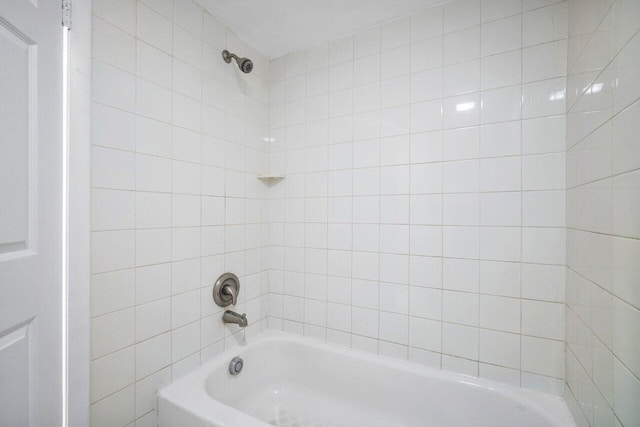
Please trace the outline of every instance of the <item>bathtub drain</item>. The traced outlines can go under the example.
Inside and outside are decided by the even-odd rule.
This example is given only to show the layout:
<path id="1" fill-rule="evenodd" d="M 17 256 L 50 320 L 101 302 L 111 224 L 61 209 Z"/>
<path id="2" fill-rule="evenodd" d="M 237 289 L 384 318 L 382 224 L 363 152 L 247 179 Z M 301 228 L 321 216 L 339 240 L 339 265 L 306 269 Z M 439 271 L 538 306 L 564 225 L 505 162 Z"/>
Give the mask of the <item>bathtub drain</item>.
<path id="1" fill-rule="evenodd" d="M 234 376 L 239 374 L 242 371 L 243 367 L 243 359 L 239 357 L 234 357 L 231 361 L 229 365 L 229 373 Z"/>

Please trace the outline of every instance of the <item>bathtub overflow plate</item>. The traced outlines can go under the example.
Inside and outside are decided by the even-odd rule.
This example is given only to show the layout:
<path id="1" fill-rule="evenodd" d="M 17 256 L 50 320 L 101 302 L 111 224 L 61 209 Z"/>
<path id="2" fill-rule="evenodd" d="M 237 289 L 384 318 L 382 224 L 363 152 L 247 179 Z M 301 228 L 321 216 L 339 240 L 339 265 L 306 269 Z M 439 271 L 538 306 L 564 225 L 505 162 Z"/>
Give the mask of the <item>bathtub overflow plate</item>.
<path id="1" fill-rule="evenodd" d="M 233 376 L 237 375 L 242 371 L 243 367 L 243 359 L 239 357 L 234 357 L 231 361 L 229 365 L 229 373 Z"/>

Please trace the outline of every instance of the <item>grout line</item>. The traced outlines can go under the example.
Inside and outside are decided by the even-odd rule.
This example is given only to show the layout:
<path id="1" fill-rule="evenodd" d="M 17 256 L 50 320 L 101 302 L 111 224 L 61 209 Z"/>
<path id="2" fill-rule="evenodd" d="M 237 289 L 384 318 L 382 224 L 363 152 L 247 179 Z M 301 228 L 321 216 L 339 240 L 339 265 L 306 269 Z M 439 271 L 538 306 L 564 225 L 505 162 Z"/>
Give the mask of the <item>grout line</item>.
<path id="1" fill-rule="evenodd" d="M 476 332 L 477 342 L 476 351 L 478 361 L 476 361 L 476 376 L 480 377 L 481 341 L 480 331 L 479 327 L 481 322 L 482 310 L 480 290 L 481 265 L 479 261 L 476 270 L 478 277 L 477 304 L 478 309 L 476 323 L 477 321 Z M 479 72 L 479 79 L 478 86 L 480 90 L 478 98 L 480 103 L 479 122 L 482 122 L 483 94 L 488 91 L 482 89 L 482 79 L 483 75 L 482 58 L 483 42 L 482 29 L 485 24 L 481 23 L 480 30 L 480 38 L 479 43 L 480 47 Z M 481 201 L 480 190 L 482 186 L 482 178 L 483 166 L 482 161 L 478 161 L 478 172 L 477 176 L 478 184 L 477 193 L 478 203 L 477 220 L 478 224 L 482 224 L 481 213 Z M 478 154 L 480 153 L 482 141 L 480 126 L 478 126 Z M 478 256 L 482 251 L 482 242 L 479 228 L 478 235 Z M 483 1 L 480 5 L 480 19 L 482 20 Z M 522 38 L 519 51 L 522 52 Z M 519 17 L 522 21 L 522 12 Z M 522 223 L 522 215 L 519 222 Z M 521 52 L 520 57 L 524 56 Z M 520 118 L 523 116 L 520 113 Z M 444 301 L 444 293 L 443 298 Z"/>
<path id="2" fill-rule="evenodd" d="M 523 362 L 523 345 L 522 332 L 524 328 L 522 292 L 522 273 L 519 273 L 519 280 L 520 314 L 520 319 L 519 332 L 520 330 L 519 349 L 520 354 L 519 361 L 519 386 L 523 385 L 523 372 L 522 368 Z M 524 154 L 522 154 L 520 160 L 520 189 L 522 195 L 524 188 L 524 181 L 523 160 Z M 521 43 L 524 43 L 524 17 L 525 19 L 524 4 L 525 0 L 522 0 L 521 7 L 522 11 L 521 18 Z M 524 48 L 521 57 L 520 69 L 521 71 L 520 78 L 521 86 L 524 82 L 524 72 L 525 68 L 524 57 Z M 524 228 L 520 228 L 520 246 L 521 260 L 524 253 Z M 520 153 L 523 153 L 523 138 L 524 132 L 523 119 L 520 122 Z M 520 197 L 520 215 L 521 223 L 523 222 L 524 214 L 523 197 Z M 520 117 L 523 117 L 523 101 L 520 104 Z M 524 86 L 521 87 L 521 100 L 524 100 Z M 566 166 L 566 157 L 565 159 L 565 168 Z M 565 87 L 566 89 L 566 80 Z"/>
<path id="3" fill-rule="evenodd" d="M 443 356 L 445 347 L 444 344 L 445 343 L 444 300 L 444 226 L 441 232 L 440 259 L 439 261 L 441 274 L 440 281 L 440 288 L 442 289 L 440 297 L 440 347 L 439 356 L 440 364 L 439 368 L 442 369 L 444 365 L 444 358 Z M 444 165 L 443 159 L 445 150 L 444 143 L 444 135 L 441 135 L 440 143 L 441 153 L 441 159 L 439 163 L 441 164 L 441 178 L 440 199 L 443 221 L 444 223 L 444 188 L 445 184 Z M 442 54 L 442 61 L 441 82 L 442 80 L 441 95 L 444 97 L 444 56 L 445 48 L 443 35 L 441 48 Z M 444 99 L 442 98 L 440 110 L 440 127 L 444 129 Z M 442 22 L 444 35 L 444 13 Z"/>
<path id="4" fill-rule="evenodd" d="M 376 310 L 377 328 L 375 337 L 376 343 L 376 354 L 380 355 L 381 346 L 380 343 L 381 339 L 380 334 L 382 320 L 380 314 L 381 293 L 380 290 L 380 265 L 381 261 L 380 250 L 370 252 L 376 255 L 377 261 L 376 266 L 377 270 L 374 282 L 375 282 L 377 297 L 377 308 L 370 307 L 366 309 Z M 377 221 L 370 227 L 375 227 L 377 236 L 376 237 L 377 248 L 381 248 L 381 224 L 382 202 L 380 196 L 378 195 L 377 214 Z M 378 153 L 377 156 L 378 161 L 376 166 L 372 168 L 377 174 L 378 194 L 380 194 L 381 190 L 381 164 L 382 146 L 379 142 L 377 148 Z M 380 46 L 380 54 L 379 69 L 380 81 L 378 84 L 378 93 L 380 97 L 383 68 L 382 65 L 383 62 L 382 57 L 384 53 L 382 49 L 382 26 L 380 26 L 378 46 Z M 381 120 L 380 117 L 376 125 L 377 129 L 376 135 L 378 142 L 381 134 Z M 382 112 L 382 107 L 377 110 Z M 355 111 L 353 116 L 356 116 Z"/>
<path id="5" fill-rule="evenodd" d="M 137 207 L 138 193 L 134 194 L 134 220 L 133 225 L 136 230 L 134 233 L 134 267 L 133 272 L 134 294 L 133 318 L 134 336 L 134 365 L 133 369 L 134 373 L 133 384 L 135 393 L 137 388 L 138 374 L 137 368 L 138 362 L 137 323 L 137 291 L 138 285 L 137 270 L 137 252 L 138 248 L 137 235 L 137 224 L 138 214 Z M 134 123 L 134 137 L 133 142 L 135 151 L 137 152 L 138 146 L 138 129 L 137 120 Z M 138 174 L 137 161 L 133 161 L 134 175 L 134 188 L 137 187 Z M 134 85 L 136 95 L 134 99 L 134 110 L 138 111 L 138 95 L 137 97 L 138 82 L 136 78 Z M 135 47 L 136 56 L 134 59 L 135 69 L 137 75 L 138 61 L 138 45 L 136 42 Z M 134 399 L 133 405 L 134 407 L 134 419 L 137 412 L 137 399 Z M 137 15 L 137 2 L 136 4 L 136 17 Z"/>

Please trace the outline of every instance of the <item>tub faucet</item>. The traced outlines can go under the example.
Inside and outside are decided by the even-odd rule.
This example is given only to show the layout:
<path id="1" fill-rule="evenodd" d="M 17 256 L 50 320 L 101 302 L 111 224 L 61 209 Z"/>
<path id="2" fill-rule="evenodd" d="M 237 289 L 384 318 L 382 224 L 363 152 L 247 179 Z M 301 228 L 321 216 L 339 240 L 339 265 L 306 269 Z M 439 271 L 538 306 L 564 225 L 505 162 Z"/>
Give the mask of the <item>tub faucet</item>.
<path id="1" fill-rule="evenodd" d="M 236 324 L 240 327 L 245 327 L 249 324 L 245 313 L 241 315 L 235 312 L 230 310 L 226 310 L 223 315 L 223 323 L 232 323 Z"/>

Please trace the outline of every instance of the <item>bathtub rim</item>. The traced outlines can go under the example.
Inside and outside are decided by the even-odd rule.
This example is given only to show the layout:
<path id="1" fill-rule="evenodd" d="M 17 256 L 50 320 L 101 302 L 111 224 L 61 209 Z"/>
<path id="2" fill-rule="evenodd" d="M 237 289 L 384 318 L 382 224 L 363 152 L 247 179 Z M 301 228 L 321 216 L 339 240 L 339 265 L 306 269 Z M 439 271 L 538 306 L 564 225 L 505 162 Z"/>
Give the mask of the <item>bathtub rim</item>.
<path id="1" fill-rule="evenodd" d="M 220 401 L 209 395 L 206 384 L 211 371 L 215 369 L 227 370 L 228 362 L 248 349 L 269 342 L 291 342 L 309 346 L 325 351 L 337 353 L 347 357 L 355 358 L 390 369 L 397 369 L 440 380 L 483 389 L 531 408 L 554 422 L 554 427 L 576 427 L 575 421 L 562 397 L 533 390 L 516 387 L 508 384 L 436 368 L 415 362 L 380 355 L 278 330 L 266 330 L 241 341 L 235 346 L 214 357 L 187 374 L 159 390 L 157 398 L 158 422 L 162 419 L 161 402 L 165 401 L 202 419 L 202 426 L 213 427 L 227 427 L 237 425 L 248 427 L 272 427 L 271 425 Z"/>

